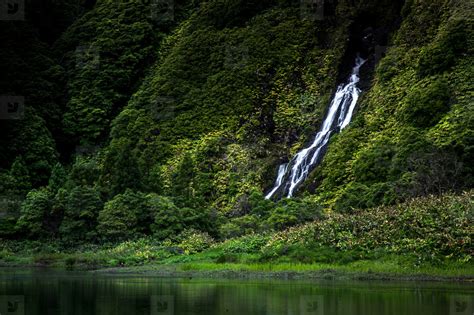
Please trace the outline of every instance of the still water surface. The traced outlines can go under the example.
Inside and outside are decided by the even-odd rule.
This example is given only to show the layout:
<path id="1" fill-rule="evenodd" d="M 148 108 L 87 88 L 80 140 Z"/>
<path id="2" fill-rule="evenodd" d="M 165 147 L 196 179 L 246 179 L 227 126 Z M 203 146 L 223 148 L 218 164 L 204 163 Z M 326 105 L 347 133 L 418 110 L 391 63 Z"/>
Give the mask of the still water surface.
<path id="1" fill-rule="evenodd" d="M 72 272 L 38 269 L 22 270 L 0 269 L 0 315 L 57 315 L 90 315 L 145 314 L 158 315 L 162 314 L 171 315 L 200 314 L 259 315 L 299 314 L 304 315 L 411 315 L 474 315 L 474 284 L 394 282 L 286 281 L 268 280 L 163 279 L 154 277 L 132 276 L 100 275 L 84 272 Z"/>

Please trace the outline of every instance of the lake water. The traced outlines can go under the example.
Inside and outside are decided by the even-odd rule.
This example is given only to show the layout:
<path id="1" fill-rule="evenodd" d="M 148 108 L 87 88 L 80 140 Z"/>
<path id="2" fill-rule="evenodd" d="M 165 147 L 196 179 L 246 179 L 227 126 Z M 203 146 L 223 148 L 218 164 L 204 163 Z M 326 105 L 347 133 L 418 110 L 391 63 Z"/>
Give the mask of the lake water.
<path id="1" fill-rule="evenodd" d="M 186 314 L 275 315 L 281 314 L 322 315 L 338 314 L 353 315 L 474 315 L 474 284 L 394 282 L 288 281 L 270 280 L 163 279 L 155 277 L 100 275 L 83 272 L 73 272 L 38 269 L 24 270 L 0 269 L 0 315 L 53 315 L 57 314 L 78 315 L 116 315 L 151 314 L 182 315 Z"/>

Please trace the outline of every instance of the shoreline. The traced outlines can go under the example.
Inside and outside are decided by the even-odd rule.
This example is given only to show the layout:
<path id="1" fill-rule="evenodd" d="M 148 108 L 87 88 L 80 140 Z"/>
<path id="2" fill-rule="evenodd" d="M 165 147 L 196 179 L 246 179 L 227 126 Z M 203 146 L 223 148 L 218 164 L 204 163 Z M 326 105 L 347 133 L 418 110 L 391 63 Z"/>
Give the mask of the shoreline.
<path id="1" fill-rule="evenodd" d="M 207 271 L 201 270 L 196 271 L 168 270 L 138 270 L 133 267 L 126 267 L 124 268 L 109 268 L 92 270 L 91 272 L 104 275 L 134 275 L 147 276 L 161 278 L 195 278 L 218 279 L 267 280 L 271 279 L 278 280 L 286 280 L 290 281 L 297 280 L 326 280 L 341 281 L 345 280 L 358 281 L 392 281 L 425 282 L 440 282 L 463 283 L 469 283 L 474 284 L 474 276 L 439 276 L 424 274 L 407 274 L 385 273 L 361 272 L 350 272 L 331 269 L 316 271 L 240 271 L 226 269 L 220 270 L 211 270 Z"/>
<path id="2" fill-rule="evenodd" d="M 366 271 L 348 271 L 333 269 L 325 269 L 309 271 L 298 271 L 294 270 L 280 271 L 233 270 L 224 268 L 219 270 L 180 270 L 181 266 L 155 265 L 149 266 L 103 268 L 91 270 L 92 273 L 104 275 L 111 275 L 144 276 L 164 278 L 197 278 L 220 279 L 241 279 L 266 280 L 270 279 L 281 280 L 328 280 L 339 281 L 343 280 L 360 281 L 404 281 L 435 282 L 470 283 L 474 284 L 474 275 L 455 276 L 439 275 L 432 275 L 420 273 L 406 274 L 374 272 Z M 156 267 L 163 267 L 161 270 Z"/>
<path id="3" fill-rule="evenodd" d="M 95 275 L 116 276 L 141 276 L 163 278 L 212 279 L 257 280 L 306 280 L 313 281 L 318 280 L 341 281 L 397 281 L 420 282 L 444 282 L 474 284 L 474 274 L 454 275 L 419 272 L 405 273 L 393 271 L 382 272 L 367 270 L 348 269 L 343 266 L 316 268 L 312 270 L 299 270 L 288 268 L 279 270 L 279 265 L 275 264 L 275 270 L 265 270 L 264 264 L 259 271 L 259 266 L 251 271 L 250 265 L 239 264 L 237 269 L 232 264 L 224 265 L 215 264 L 210 268 L 206 268 L 199 265 L 189 264 L 151 264 L 136 266 L 113 267 L 103 266 L 77 265 L 73 268 L 69 268 L 62 264 L 49 264 L 39 263 L 21 264 L 9 263 L 0 261 L 0 269 L 7 269 L 11 268 L 28 269 L 41 268 L 90 273 Z M 308 269 L 314 265 L 306 265 Z"/>

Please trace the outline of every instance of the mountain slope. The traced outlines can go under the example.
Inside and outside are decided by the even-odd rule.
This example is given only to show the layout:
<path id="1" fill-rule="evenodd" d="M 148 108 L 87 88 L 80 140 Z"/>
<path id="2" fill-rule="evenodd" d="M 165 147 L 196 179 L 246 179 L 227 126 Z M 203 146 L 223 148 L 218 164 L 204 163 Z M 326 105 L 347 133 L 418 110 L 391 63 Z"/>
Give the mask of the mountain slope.
<path id="1" fill-rule="evenodd" d="M 1 170 L 5 200 L 16 196 L 14 206 L 6 205 L 3 235 L 13 238 L 55 238 L 68 243 L 116 241 L 150 235 L 162 240 L 187 230 L 200 230 L 222 238 L 282 229 L 321 217 L 323 212 L 350 212 L 354 209 L 399 203 L 413 197 L 472 189 L 473 133 L 473 29 L 470 2 L 450 0 L 349 0 L 327 1 L 323 10 L 312 11 L 298 1 L 272 0 L 179 1 L 158 9 L 141 0 L 125 2 L 99 0 L 81 13 L 73 12 L 76 20 L 70 25 L 61 20 L 56 23 L 64 32 L 45 37 L 43 26 L 22 23 L 21 42 L 13 39 L 17 24 L 10 24 L 5 38 L 12 43 L 2 56 L 14 55 L 16 67 L 7 68 L 10 78 L 0 82 L 5 94 L 24 95 L 30 101 L 23 121 L 9 121 L 1 127 L 9 137 L 2 139 Z M 357 52 L 369 60 L 361 69 L 362 96 L 352 125 L 333 138 L 321 166 L 314 171 L 293 200 L 268 201 L 262 197 L 274 182 L 278 166 L 310 142 L 319 128 L 337 85 L 347 77 Z"/>
<path id="2" fill-rule="evenodd" d="M 360 110 L 351 128 L 334 139 L 322 166 L 315 175 L 313 181 L 317 193 L 337 210 L 345 211 L 351 208 L 368 207 L 383 203 L 391 203 L 415 196 L 461 190 L 472 186 L 474 103 L 472 82 L 473 64 L 473 25 L 472 12 L 467 9 L 467 4 L 454 1 L 410 1 L 405 6 L 402 26 L 386 49 L 386 55 L 377 67 L 373 86 L 360 103 Z"/>

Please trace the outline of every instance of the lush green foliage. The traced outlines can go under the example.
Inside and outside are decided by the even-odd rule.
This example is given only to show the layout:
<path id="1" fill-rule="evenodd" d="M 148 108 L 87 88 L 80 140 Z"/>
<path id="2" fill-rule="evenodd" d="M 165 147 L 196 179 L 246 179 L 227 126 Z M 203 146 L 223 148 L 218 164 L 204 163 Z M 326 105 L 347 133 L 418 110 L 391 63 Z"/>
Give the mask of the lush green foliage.
<path id="1" fill-rule="evenodd" d="M 27 234 L 31 237 L 39 237 L 44 236 L 46 219 L 49 213 L 51 200 L 50 202 L 51 195 L 48 190 L 44 189 L 38 190 L 33 190 L 29 192 L 26 198 L 21 207 L 21 216 L 18 220 L 17 225 L 19 229 L 23 232 Z"/>
<path id="2" fill-rule="evenodd" d="M 94 240 L 96 237 L 96 233 L 95 228 L 98 216 L 103 207 L 103 203 L 97 190 L 93 187 L 81 186 L 77 186 L 71 190 L 65 200 L 63 220 L 59 229 L 62 238 L 71 241 L 85 240 L 90 241 Z M 59 192 L 56 197 L 61 199 L 61 192 Z"/>
<path id="3" fill-rule="evenodd" d="M 264 257 L 275 259 L 286 255 L 300 257 L 306 262 L 316 261 L 327 262 L 328 256 L 338 256 L 356 255 L 351 259 L 369 259 L 378 253 L 393 253 L 399 255 L 412 255 L 417 257 L 419 263 L 425 259 L 436 263 L 452 259 L 466 262 L 471 261 L 474 253 L 473 238 L 474 195 L 472 191 L 461 196 L 452 196 L 432 197 L 417 199 L 395 206 L 374 208 L 369 210 L 360 210 L 350 215 L 332 214 L 326 219 L 290 229 L 274 235 L 262 250 Z"/>
<path id="4" fill-rule="evenodd" d="M 104 205 L 104 209 L 100 213 L 98 219 L 98 232 L 106 238 L 113 240 L 120 240 L 134 237 L 146 231 L 148 227 L 146 223 L 150 221 L 151 217 L 146 205 L 146 196 L 140 193 L 136 193 L 128 189 L 124 194 L 117 195 L 111 200 Z"/>
<path id="5" fill-rule="evenodd" d="M 216 243 L 208 234 L 190 229 L 171 239 L 159 241 L 151 237 L 122 242 L 117 245 L 84 245 L 71 252 L 71 248 L 57 243 L 42 243 L 35 241 L 17 242 L 11 241 L 0 243 L 0 263 L 27 263 L 63 265 L 69 268 L 96 268 L 102 266 L 117 267 L 149 265 L 150 270 L 168 270 L 167 264 L 174 270 L 199 270 L 286 271 L 299 272 L 326 269 L 345 271 L 413 274 L 420 273 L 439 275 L 468 275 L 472 273 L 474 247 L 472 243 L 473 229 L 473 191 L 460 196 L 450 195 L 415 199 L 397 206 L 381 207 L 358 211 L 351 215 L 331 214 L 327 218 L 276 233 L 263 234 L 252 234 Z"/>
<path id="6" fill-rule="evenodd" d="M 351 127 L 333 140 L 323 163 L 314 180 L 321 183 L 317 192 L 323 202 L 337 211 L 348 211 L 352 209 L 399 202 L 411 197 L 433 193 L 440 194 L 447 191 L 458 191 L 472 187 L 473 135 L 473 89 L 470 83 L 473 71 L 473 19 L 461 9 L 463 5 L 455 1 L 408 1 L 405 5 L 403 22 L 387 51 L 386 57 L 382 58 L 376 70 L 374 84 L 361 102 L 359 112 Z M 424 27 L 417 27 L 421 22 Z"/>
<path id="7" fill-rule="evenodd" d="M 111 266 L 132 265 L 153 262 L 184 262 L 205 259 L 216 263 L 270 261 L 341 263 L 406 255 L 435 264 L 448 260 L 469 263 L 472 247 L 472 192 L 460 197 L 434 197 L 401 203 L 414 197 L 465 191 L 473 188 L 474 147 L 473 72 L 473 20 L 455 0 L 371 0 L 363 1 L 341 0 L 326 9 L 324 19 L 306 18 L 298 0 L 246 0 L 176 1 L 172 16 L 160 16 L 144 1 L 101 0 L 82 11 L 70 0 L 50 5 L 55 31 L 49 34 L 36 20 L 17 25 L 6 23 L 0 37 L 5 46 L 0 53 L 5 79 L 0 79 L 1 95 L 24 95 L 27 103 L 23 119 L 2 121 L 0 145 L 0 238 L 23 239 L 27 255 L 38 255 L 37 262 L 48 262 L 68 249 L 86 253 L 84 261 Z M 361 74 L 364 93 L 352 124 L 332 140 L 322 164 L 313 172 L 296 198 L 277 201 L 265 200 L 263 192 L 273 184 L 277 165 L 288 160 L 311 139 L 321 122 L 336 84 L 345 77 L 361 41 L 368 40 L 367 29 L 376 38 L 366 49 L 368 61 Z M 68 252 L 68 267 L 80 262 L 81 256 Z M 5 246 L 0 253 L 3 257 L 18 250 Z M 379 45 L 388 45 L 385 55 L 378 56 Z"/>

